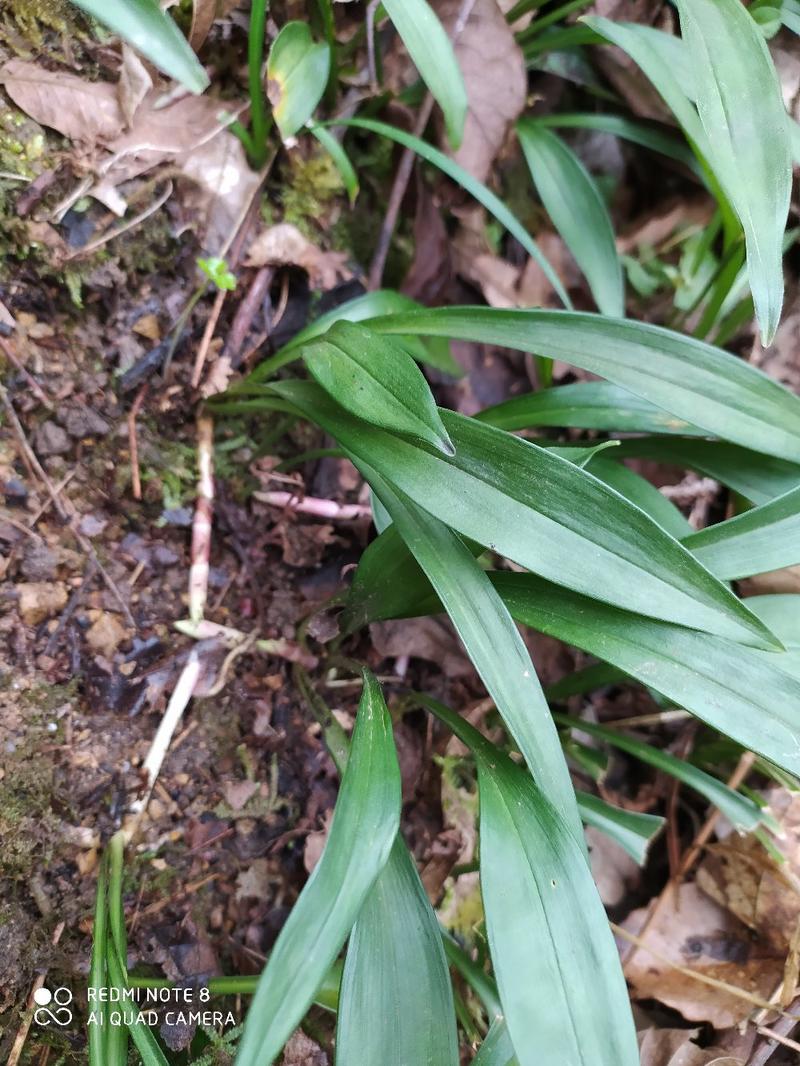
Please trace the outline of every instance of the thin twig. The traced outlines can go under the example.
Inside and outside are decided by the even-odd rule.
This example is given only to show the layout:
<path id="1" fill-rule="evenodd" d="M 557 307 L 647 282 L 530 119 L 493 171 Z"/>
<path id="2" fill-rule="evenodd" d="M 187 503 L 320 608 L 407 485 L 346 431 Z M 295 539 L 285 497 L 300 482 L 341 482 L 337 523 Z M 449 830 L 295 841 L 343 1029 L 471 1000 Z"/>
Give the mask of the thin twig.
<path id="1" fill-rule="evenodd" d="M 218 254 L 222 259 L 231 251 L 229 266 L 233 269 L 238 263 L 247 233 L 254 217 L 255 209 L 262 186 L 268 175 L 277 154 L 276 149 L 259 172 L 259 180 L 247 202 L 242 209 L 231 233 L 224 243 Z M 192 388 L 198 388 L 210 345 L 228 290 L 220 289 L 217 294 L 199 346 L 196 355 L 191 378 Z"/>
<path id="2" fill-rule="evenodd" d="M 129 412 L 127 420 L 128 425 L 129 448 L 131 467 L 131 473 L 132 493 L 135 500 L 141 500 L 142 496 L 141 477 L 140 472 L 136 420 L 148 389 L 148 383 L 144 382 L 136 396 Z"/>
<path id="3" fill-rule="evenodd" d="M 386 211 L 368 276 L 368 289 L 375 290 L 380 288 L 393 234 L 412 171 L 416 155 L 412 149 L 406 148 L 402 155 L 391 191 Z M 451 41 L 455 43 L 465 28 L 477 0 L 463 0 L 462 4 L 451 34 Z M 428 92 L 423 102 L 413 130 L 414 136 L 421 137 L 428 123 L 434 104 L 433 96 Z"/>
<path id="4" fill-rule="evenodd" d="M 0 347 L 18 372 L 23 376 L 33 392 L 39 400 L 41 404 L 49 410 L 53 411 L 53 404 L 37 381 L 33 377 L 19 360 L 11 345 L 3 338 L 0 335 Z"/>
<path id="5" fill-rule="evenodd" d="M 368 289 L 373 291 L 380 288 L 393 234 L 395 229 L 402 204 L 413 169 L 416 153 L 411 148 L 405 148 L 402 154 L 391 190 L 386 212 L 379 234 L 375 252 L 371 264 L 368 279 Z M 418 138 L 423 134 L 431 115 L 434 103 L 433 94 L 427 93 L 413 129 L 413 135 Z"/>
<path id="6" fill-rule="evenodd" d="M 35 1002 L 35 993 L 44 986 L 47 974 L 46 970 L 36 976 L 32 986 L 27 1005 L 26 1014 L 18 1032 L 8 1058 L 7 1066 L 16 1066 L 19 1062 L 33 1019 Z M 65 922 L 58 922 L 50 942 L 54 947 L 58 944 L 65 927 Z"/>
<path id="7" fill-rule="evenodd" d="M 208 581 L 214 494 L 213 465 L 213 441 L 214 425 L 211 416 L 203 415 L 198 420 L 198 467 L 199 475 L 196 504 L 192 528 L 191 559 L 189 579 L 189 616 L 194 623 L 202 619 L 206 602 Z"/>
<path id="8" fill-rule="evenodd" d="M 611 921 L 609 924 L 613 932 L 629 942 L 635 945 L 637 949 L 643 950 L 669 967 L 685 976 L 747 1002 L 756 1007 L 782 1015 L 786 1013 L 777 1004 L 773 1004 L 759 996 L 748 992 L 738 987 L 696 971 L 675 962 L 665 955 L 655 949 L 640 936 L 635 935 Z M 798 1016 L 795 1021 L 800 1021 Z"/>
<path id="9" fill-rule="evenodd" d="M 253 492 L 253 498 L 268 505 L 282 508 L 326 519 L 350 520 L 372 517 L 372 511 L 370 505 L 354 504 L 340 504 L 332 500 L 309 497 L 299 497 L 292 493 L 284 491 Z"/>

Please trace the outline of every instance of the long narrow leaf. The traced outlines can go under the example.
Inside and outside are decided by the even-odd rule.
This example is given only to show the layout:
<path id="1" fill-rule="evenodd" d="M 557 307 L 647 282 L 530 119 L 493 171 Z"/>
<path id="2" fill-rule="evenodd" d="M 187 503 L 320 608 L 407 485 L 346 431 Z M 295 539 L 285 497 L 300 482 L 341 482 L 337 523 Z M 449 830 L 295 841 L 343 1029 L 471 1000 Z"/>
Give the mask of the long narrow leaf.
<path id="1" fill-rule="evenodd" d="M 563 385 L 517 396 L 481 411 L 475 417 L 499 428 L 510 431 L 543 426 L 571 427 L 612 431 L 661 434 L 703 435 L 703 431 L 678 418 L 624 389 L 604 381 L 587 381 Z"/>
<path id="2" fill-rule="evenodd" d="M 504 1018 L 500 1017 L 494 1020 L 473 1061 L 473 1066 L 518 1066 L 518 1061 L 513 1051 L 513 1047 Z"/>
<path id="3" fill-rule="evenodd" d="M 796 668 L 797 651 L 764 652 L 615 609 L 527 574 L 495 572 L 488 574 L 514 619 L 598 657 L 695 714 L 702 720 L 797 776 L 800 771 L 800 680 L 790 676 Z M 406 550 L 392 527 L 370 545 L 357 571 L 344 621 L 348 628 L 376 619 L 436 613 L 442 608 L 421 570 Z M 768 624 L 772 621 L 756 597 L 749 602 Z"/>
<path id="4" fill-rule="evenodd" d="M 800 399 L 756 368 L 713 346 L 657 326 L 577 312 L 480 308 L 448 308 L 398 314 L 369 324 L 377 332 L 441 336 L 503 346 L 562 361 L 591 371 L 678 417 L 721 438 L 779 458 L 800 461 Z"/>
<path id="5" fill-rule="evenodd" d="M 436 167 L 461 186 L 490 212 L 501 225 L 520 242 L 527 252 L 539 265 L 565 307 L 572 306 L 569 298 L 557 274 L 536 243 L 519 220 L 497 196 L 454 161 L 437 149 L 409 133 L 375 120 L 358 118 L 346 120 L 337 120 L 331 125 L 343 125 L 366 130 L 391 139 L 409 149 Z"/>
<path id="6" fill-rule="evenodd" d="M 209 78 L 186 40 L 171 17 L 161 10 L 156 0 L 72 0 L 76 5 L 102 23 L 129 43 L 163 72 L 182 84 L 193 93 L 201 93 L 209 86 Z"/>
<path id="7" fill-rule="evenodd" d="M 540 788 L 581 842 L 582 832 L 573 789 L 554 726 L 528 651 L 509 614 L 469 550 L 447 526 L 421 509 L 364 463 L 363 471 L 392 517 L 394 525 L 437 591 L 481 679 L 495 702 Z"/>
<path id="8" fill-rule="evenodd" d="M 427 0 L 384 0 L 383 6 L 394 24 L 422 78 L 441 107 L 444 114 L 448 137 L 453 150 L 461 145 L 468 106 L 467 93 L 455 53 L 447 33 Z"/>
<path id="9" fill-rule="evenodd" d="M 736 579 L 800 563 L 800 487 L 761 506 L 729 520 L 704 529 L 686 538 L 683 543 L 711 570 L 723 579 Z"/>
<path id="10" fill-rule="evenodd" d="M 764 343 L 770 344 L 779 323 L 783 299 L 782 241 L 788 213 L 792 178 L 791 146 L 780 84 L 764 37 L 741 0 L 678 0 L 682 31 L 692 63 L 699 115 L 706 135 L 710 162 L 745 231 L 749 280 Z"/>
<path id="11" fill-rule="evenodd" d="M 377 682 L 367 674 L 356 722 L 350 753 L 325 850 L 281 932 L 262 975 L 248 1015 L 237 1058 L 237 1066 L 270 1066 L 306 1012 L 316 991 L 350 931 L 368 893 L 387 860 L 398 829 L 400 809 L 400 778 L 389 715 Z"/>
<path id="12" fill-rule="evenodd" d="M 490 949 L 506 1022 L 520 1066 L 638 1066 L 639 1056 L 627 992 L 615 944 L 587 864 L 575 838 L 533 780 L 523 770 L 456 715 L 439 706 L 436 713 L 476 755 L 479 777 L 481 841 L 481 885 Z"/>
<path id="13" fill-rule="evenodd" d="M 583 469 L 532 444 L 462 416 L 442 411 L 442 418 L 457 452 L 451 457 L 435 453 L 353 419 L 312 383 L 282 381 L 271 388 L 332 434 L 358 462 L 365 463 L 429 513 L 470 538 L 559 583 L 635 611 L 771 647 L 775 642 L 734 595 L 649 517 Z"/>
<path id="14" fill-rule="evenodd" d="M 603 314 L 623 318 L 625 311 L 623 271 L 616 249 L 614 230 L 605 203 L 594 180 L 580 160 L 556 134 L 532 120 L 523 120 L 517 123 L 518 138 L 540 197 L 549 216 L 587 280 L 596 304 Z"/>
<path id="15" fill-rule="evenodd" d="M 720 441 L 668 439 L 648 437 L 624 439 L 614 453 L 617 458 L 642 457 L 669 465 L 676 465 L 697 471 L 722 483 L 756 504 L 764 504 L 800 485 L 800 465 Z"/>
<path id="16" fill-rule="evenodd" d="M 687 762 L 643 742 L 614 730 L 554 712 L 556 722 L 571 729 L 584 732 L 618 748 L 676 779 L 702 795 L 726 817 L 740 831 L 752 831 L 763 821 L 761 809 L 750 799 L 732 789 L 722 782 Z"/>
<path id="17" fill-rule="evenodd" d="M 333 324 L 340 321 L 357 322 L 377 316 L 389 315 L 419 308 L 419 303 L 393 290 L 375 290 L 355 298 L 321 315 L 298 333 L 272 356 L 260 363 L 245 380 L 250 384 L 265 381 L 279 370 L 300 357 L 302 346 L 312 340 L 323 335 Z M 450 355 L 449 344 L 445 338 L 433 338 L 431 342 L 416 338 L 401 338 L 410 355 L 419 362 L 425 363 L 454 376 L 462 376 L 463 370 Z M 235 385 L 231 392 L 238 391 Z"/>
<path id="18" fill-rule="evenodd" d="M 603 833 L 626 851 L 639 865 L 645 865 L 650 845 L 663 828 L 665 821 L 664 817 L 620 809 L 605 802 L 600 797 L 578 791 L 577 796 L 579 809 L 583 822 Z"/>
<path id="19" fill-rule="evenodd" d="M 438 923 L 406 845 L 398 837 L 387 862 L 364 902 L 350 937 L 340 991 L 336 1041 L 336 1066 L 363 1066 L 369 1062 L 387 1066 L 457 1066 L 459 1057 L 452 988 Z"/>
<path id="20" fill-rule="evenodd" d="M 537 116 L 537 120 L 540 124 L 556 128 L 588 129 L 611 134 L 618 137 L 660 153 L 681 163 L 702 179 L 702 172 L 693 154 L 684 141 L 674 134 L 670 127 L 634 120 L 625 115 L 596 113 L 592 112 L 582 113 L 555 112 L 549 115 Z"/>

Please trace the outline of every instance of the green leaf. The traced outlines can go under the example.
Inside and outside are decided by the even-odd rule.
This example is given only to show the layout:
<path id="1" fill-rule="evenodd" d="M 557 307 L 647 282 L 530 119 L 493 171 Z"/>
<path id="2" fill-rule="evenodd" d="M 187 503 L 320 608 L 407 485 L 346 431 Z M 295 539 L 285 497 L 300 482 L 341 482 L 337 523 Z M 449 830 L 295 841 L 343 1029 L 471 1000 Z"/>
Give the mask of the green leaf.
<path id="1" fill-rule="evenodd" d="M 676 465 L 695 470 L 722 483 L 757 505 L 766 503 L 800 485 L 800 465 L 762 454 L 720 441 L 688 440 L 640 437 L 623 440 L 615 453 L 615 458 L 642 457 L 669 465 Z"/>
<path id="2" fill-rule="evenodd" d="M 704 529 L 685 538 L 684 543 L 709 569 L 723 579 L 733 580 L 800 563 L 800 488 L 796 488 L 782 496 L 733 518 Z"/>
<path id="3" fill-rule="evenodd" d="M 233 291 L 236 287 L 237 282 L 235 276 L 231 271 L 225 259 L 217 256 L 205 258 L 197 258 L 197 265 L 205 276 L 220 290 Z"/>
<path id="4" fill-rule="evenodd" d="M 387 315 L 420 308 L 420 304 L 393 290 L 376 290 L 355 298 L 321 315 L 297 334 L 294 338 L 268 359 L 259 364 L 246 379 L 246 384 L 261 382 L 273 375 L 281 368 L 300 357 L 301 346 L 322 335 L 335 323 L 341 321 L 358 322 L 377 316 Z M 434 338 L 429 342 L 413 336 L 413 338 L 399 338 L 413 358 L 453 376 L 462 376 L 464 372 L 458 363 L 452 358 L 446 338 Z"/>
<path id="5" fill-rule="evenodd" d="M 374 882 L 385 865 L 398 830 L 401 800 L 399 771 L 389 715 L 378 684 L 371 675 L 366 674 L 349 757 L 324 852 L 302 892 L 280 934 L 261 978 L 247 1017 L 237 1059 L 238 1066 L 268 1066 L 274 1061 L 284 1044 L 304 1016 L 318 988 L 345 941 Z"/>
<path id="6" fill-rule="evenodd" d="M 515 1056 L 507 1026 L 503 1017 L 499 1017 L 494 1020 L 473 1061 L 473 1066 L 518 1066 L 518 1061 Z"/>
<path id="7" fill-rule="evenodd" d="M 697 108 L 706 136 L 710 162 L 744 229 L 750 284 L 764 343 L 769 345 L 779 324 L 783 298 L 782 241 L 788 213 L 792 179 L 791 147 L 779 80 L 762 33 L 740 0 L 678 0 L 682 32 L 691 59 L 697 95 Z"/>
<path id="8" fill-rule="evenodd" d="M 458 532 L 563 585 L 641 613 L 772 647 L 771 638 L 734 595 L 650 518 L 596 478 L 549 451 L 453 412 L 440 411 L 456 455 L 432 454 L 419 446 L 354 420 L 312 383 L 283 381 L 271 388 L 332 434 L 358 463 L 366 464 L 420 506 Z"/>
<path id="9" fill-rule="evenodd" d="M 537 122 L 541 125 L 557 128 L 568 128 L 593 130 L 610 134 L 660 153 L 681 163 L 702 179 L 703 174 L 694 155 L 684 141 L 675 136 L 670 127 L 634 120 L 624 115 L 596 113 L 571 113 L 557 112 L 549 115 L 537 116 Z"/>
<path id="10" fill-rule="evenodd" d="M 563 385 L 517 396 L 481 411 L 475 417 L 479 420 L 508 431 L 545 426 L 571 427 L 622 432 L 665 434 L 703 435 L 703 431 L 659 408 L 622 388 L 604 381 L 586 381 Z"/>
<path id="11" fill-rule="evenodd" d="M 497 573 L 491 579 L 515 619 L 597 656 L 664 695 L 722 733 L 796 775 L 800 769 L 800 684 L 781 669 L 787 652 L 764 653 L 609 607 L 559 588 L 530 575 Z"/>
<path id="12" fill-rule="evenodd" d="M 186 40 L 171 17 L 161 10 L 156 0 L 72 0 L 76 5 L 114 32 L 136 49 L 164 73 L 178 81 L 193 93 L 201 93 L 209 86 L 209 78 Z"/>
<path id="13" fill-rule="evenodd" d="M 708 344 L 653 325 L 580 312 L 478 308 L 449 308 L 402 313 L 371 322 L 369 327 L 378 332 L 442 336 L 517 349 L 551 359 L 557 359 L 592 372 L 718 437 L 780 458 L 800 461 L 800 398 L 746 362 Z"/>
<path id="14" fill-rule="evenodd" d="M 478 764 L 481 838 L 481 887 L 491 954 L 506 1022 L 520 1066 L 563 1066 L 637 1066 L 639 1058 L 627 991 L 614 941 L 587 863 L 575 837 L 529 775 L 458 716 L 439 705 L 435 713 L 473 750 Z"/>
<path id="15" fill-rule="evenodd" d="M 622 464 L 606 458 L 598 458 L 591 461 L 590 472 L 644 511 L 665 530 L 678 540 L 682 540 L 693 532 L 691 525 L 679 509 L 669 500 L 650 482 Z M 717 570 L 701 559 L 716 576 L 721 577 Z M 684 546 L 690 546 L 684 542 Z"/>
<path id="16" fill-rule="evenodd" d="M 612 20 L 604 17 L 587 15 L 580 20 L 603 38 L 620 48 L 637 64 L 660 95 L 683 129 L 687 137 L 702 157 L 708 154 L 705 132 L 693 104 L 695 94 L 694 74 L 684 42 L 670 34 L 639 24 Z"/>
<path id="17" fill-rule="evenodd" d="M 347 120 L 339 119 L 329 125 L 342 125 L 366 130 L 385 137 L 409 149 L 436 167 L 461 186 L 490 212 L 500 224 L 515 238 L 538 264 L 565 307 L 571 307 L 570 299 L 555 270 L 520 221 L 494 193 L 453 160 L 437 149 L 411 134 L 381 122 L 369 119 L 356 118 Z"/>
<path id="18" fill-rule="evenodd" d="M 443 111 L 449 142 L 455 151 L 461 144 L 468 106 L 467 93 L 453 47 L 447 33 L 427 0 L 383 0 L 383 6 L 394 24 L 423 80 Z"/>
<path id="19" fill-rule="evenodd" d="M 392 528 L 399 533 L 438 593 L 471 660 L 516 742 L 540 788 L 582 844 L 583 837 L 572 785 L 555 728 L 528 651 L 508 612 L 470 551 L 448 527 L 418 507 L 367 464 L 358 464 L 394 520 Z"/>
<path id="20" fill-rule="evenodd" d="M 143 1066 L 169 1066 L 168 1061 L 155 1036 L 149 1026 L 141 1021 L 134 1020 L 124 1025 L 109 1028 L 111 1032 L 116 1028 L 131 1036 L 141 1059 Z M 109 977 L 113 985 L 120 989 L 125 989 L 127 984 L 115 947 L 111 946 L 108 955 L 108 965 Z M 129 1013 L 136 1014 L 132 1004 L 123 998 L 120 1003 L 122 1007 L 126 1006 Z M 127 1060 L 127 1053 L 120 1059 L 123 1065 Z"/>
<path id="21" fill-rule="evenodd" d="M 295 135 L 311 116 L 325 92 L 330 68 L 330 48 L 326 42 L 314 42 L 307 22 L 291 21 L 284 25 L 271 46 L 267 65 L 268 95 L 273 107 L 273 114 L 281 136 L 285 140 Z"/>
<path id="22" fill-rule="evenodd" d="M 327 128 L 313 124 L 308 124 L 309 131 L 318 141 L 330 156 L 341 178 L 348 196 L 351 206 L 355 203 L 359 190 L 359 182 L 357 174 L 347 154 L 340 143 Z"/>
<path id="23" fill-rule="evenodd" d="M 101 861 L 98 874 L 94 920 L 92 931 L 92 947 L 89 980 L 89 987 L 96 990 L 107 988 L 107 965 L 106 961 L 108 936 L 107 929 L 107 862 L 105 858 Z M 90 1066 L 106 1066 L 105 1055 L 108 1027 L 103 1014 L 103 1024 L 95 1024 L 88 1027 L 88 1054 Z M 103 994 L 96 991 L 95 995 Z"/>
<path id="24" fill-rule="evenodd" d="M 608 743 L 678 780 L 703 796 L 714 806 L 740 831 L 747 832 L 754 830 L 763 821 L 761 809 L 750 799 L 740 794 L 722 782 L 687 762 L 643 742 L 614 730 L 555 712 L 553 716 L 556 722 L 573 730 L 585 733 Z"/>
<path id="25" fill-rule="evenodd" d="M 323 338 L 303 348 L 303 357 L 307 368 L 320 385 L 346 410 L 368 422 L 388 430 L 425 440 L 446 454 L 453 454 L 453 445 L 439 416 L 433 396 L 421 371 L 400 345 L 352 323 L 340 322 L 331 327 Z"/>
<path id="26" fill-rule="evenodd" d="M 517 122 L 517 134 L 540 198 L 550 218 L 587 280 L 596 304 L 603 314 L 623 317 L 625 312 L 623 272 L 617 253 L 613 228 L 604 200 L 594 180 L 581 161 L 557 135 L 531 119 Z"/>
<path id="27" fill-rule="evenodd" d="M 723 733 L 794 774 L 800 772 L 800 745 L 794 739 L 800 731 L 800 681 L 788 676 L 797 669 L 798 656 L 793 646 L 782 652 L 763 652 L 620 610 L 566 590 L 529 574 L 495 572 L 488 575 L 515 620 L 586 651 L 654 690 Z M 437 613 L 442 608 L 421 570 L 405 549 L 393 526 L 368 547 L 356 573 L 343 623 L 348 630 L 372 620 Z M 766 614 L 759 596 L 745 601 L 769 626 L 773 617 Z M 599 685 L 617 680 L 600 674 Z M 786 623 L 775 632 L 783 640 Z"/>
<path id="28" fill-rule="evenodd" d="M 641 866 L 645 865 L 650 845 L 663 828 L 665 821 L 664 817 L 620 809 L 607 803 L 597 796 L 583 792 L 577 792 L 578 807 L 584 823 L 602 832 L 621 847 Z"/>
<path id="29" fill-rule="evenodd" d="M 397 838 L 388 861 L 365 900 L 350 937 L 340 991 L 336 1039 L 336 1066 L 363 1066 L 368 1063 L 392 1066 L 458 1066 L 459 1056 L 451 982 L 438 923 L 406 845 Z"/>
<path id="30" fill-rule="evenodd" d="M 779 636 L 787 651 L 779 656 L 762 654 L 766 664 L 773 662 L 783 671 L 800 681 L 800 594 L 774 594 L 748 597 L 748 606 Z"/>

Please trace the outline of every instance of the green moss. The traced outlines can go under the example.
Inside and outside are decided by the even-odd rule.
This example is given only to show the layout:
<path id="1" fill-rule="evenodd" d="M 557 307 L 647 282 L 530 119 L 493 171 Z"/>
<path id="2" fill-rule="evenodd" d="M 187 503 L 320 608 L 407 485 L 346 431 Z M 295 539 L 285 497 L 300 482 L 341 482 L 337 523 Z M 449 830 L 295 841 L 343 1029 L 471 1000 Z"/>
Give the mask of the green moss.
<path id="1" fill-rule="evenodd" d="M 308 159 L 302 159 L 297 152 L 290 155 L 289 172 L 284 175 L 282 192 L 283 220 L 294 225 L 310 238 L 318 236 L 320 219 L 343 192 L 343 182 L 329 155 L 321 149 L 316 149 Z"/>
<path id="2" fill-rule="evenodd" d="M 23 32 L 31 44 L 40 45 L 43 39 L 42 31 L 45 27 L 63 33 L 73 30 L 75 25 L 74 13 L 67 0 L 5 0 L 4 13 L 11 16 L 19 29 Z"/>

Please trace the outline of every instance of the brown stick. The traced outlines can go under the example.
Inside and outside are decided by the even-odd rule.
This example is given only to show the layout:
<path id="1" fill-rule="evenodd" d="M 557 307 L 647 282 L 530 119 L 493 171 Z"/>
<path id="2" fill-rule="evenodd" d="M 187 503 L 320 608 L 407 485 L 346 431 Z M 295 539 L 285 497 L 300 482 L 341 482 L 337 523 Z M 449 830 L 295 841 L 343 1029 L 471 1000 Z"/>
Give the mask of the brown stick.
<path id="1" fill-rule="evenodd" d="M 141 500 L 142 493 L 139 460 L 136 421 L 138 414 L 148 390 L 148 384 L 146 381 L 140 389 L 135 398 L 128 415 L 128 430 L 131 471 L 132 493 L 135 500 Z"/>
<path id="2" fill-rule="evenodd" d="M 10 1052 L 7 1066 L 16 1066 L 19 1062 L 33 1019 L 35 1001 L 34 996 L 39 989 L 43 988 L 47 973 L 46 969 L 36 977 L 32 986 L 27 1005 L 27 1012 L 18 1032 Z M 55 928 L 51 941 L 53 946 L 57 945 L 65 927 L 65 922 L 61 921 Z"/>

